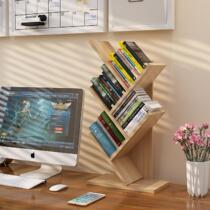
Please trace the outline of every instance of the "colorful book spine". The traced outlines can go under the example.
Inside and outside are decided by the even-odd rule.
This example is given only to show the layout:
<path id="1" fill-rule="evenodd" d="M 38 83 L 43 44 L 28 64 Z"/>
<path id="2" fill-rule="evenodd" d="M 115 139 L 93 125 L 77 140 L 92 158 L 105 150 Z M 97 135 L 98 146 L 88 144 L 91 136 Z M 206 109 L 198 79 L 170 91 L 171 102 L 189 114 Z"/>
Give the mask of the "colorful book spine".
<path id="1" fill-rule="evenodd" d="M 103 64 L 101 68 L 102 68 L 104 76 L 106 76 L 110 81 L 111 82 L 112 82 L 117 91 L 122 94 L 124 91 L 125 93 L 125 90 L 116 78 L 105 64 Z"/>
<path id="2" fill-rule="evenodd" d="M 110 61 L 110 64 L 113 69 L 118 75 L 121 79 L 127 88 L 131 87 L 130 86 L 130 85 L 126 78 L 122 73 L 119 68 L 118 68 L 114 62 Z"/>
<path id="3" fill-rule="evenodd" d="M 117 101 L 115 100 L 111 94 L 107 89 L 105 84 L 97 78 L 95 79 L 97 80 L 99 85 L 102 89 L 108 96 L 113 103 L 115 105 Z"/>
<path id="4" fill-rule="evenodd" d="M 132 79 L 134 82 L 136 80 L 136 76 L 134 75 L 130 69 L 124 62 L 120 55 L 117 53 L 115 53 L 114 56 L 119 63 L 122 67 L 128 74 Z"/>
<path id="5" fill-rule="evenodd" d="M 106 75 L 106 73 L 105 75 L 103 71 L 102 74 L 103 78 L 108 85 L 118 98 L 120 98 L 122 95 L 122 93 L 118 91 L 114 84 L 112 83 Z"/>
<path id="6" fill-rule="evenodd" d="M 110 87 L 108 83 L 107 84 L 106 80 L 103 75 L 100 75 L 99 78 L 98 77 L 100 83 L 104 85 L 103 86 L 111 97 L 115 103 L 119 100 L 119 96 L 113 91 L 112 87 Z"/>
<path id="7" fill-rule="evenodd" d="M 124 76 L 129 83 L 132 84 L 134 83 L 134 79 L 132 79 L 132 78 L 121 65 L 117 59 L 115 57 L 113 52 L 112 54 L 111 52 L 110 57 L 113 63 L 114 61 L 115 64 Z"/>
<path id="8" fill-rule="evenodd" d="M 124 51 L 121 49 L 118 50 L 124 55 L 124 56 L 128 62 L 134 69 L 138 75 L 142 75 L 141 74 L 135 64 L 125 51 Z"/>
<path id="9" fill-rule="evenodd" d="M 102 100 L 109 108 L 113 106 L 111 105 L 114 105 L 114 101 L 112 99 L 107 93 L 101 86 L 98 80 L 98 78 L 92 78 L 91 81 L 93 85 L 93 87 L 95 91 L 99 96 L 100 94 L 103 99 L 104 97 L 104 100 Z"/>
<path id="10" fill-rule="evenodd" d="M 124 130 L 128 135 L 132 133 L 135 129 L 148 113 L 149 112 L 144 109 L 145 105 L 134 117 L 130 123 L 126 126 Z"/>
<path id="11" fill-rule="evenodd" d="M 97 122 L 95 122 L 90 126 L 90 130 L 92 134 L 93 134 L 95 138 L 101 146 L 105 153 L 110 157 L 116 150 L 116 148 L 112 142 L 105 133 Z"/>
<path id="12" fill-rule="evenodd" d="M 117 53 L 121 58 L 126 65 L 132 72 L 136 77 L 140 76 L 141 74 L 137 71 L 139 70 L 135 67 L 136 66 L 132 64 L 131 61 L 121 49 L 118 49 Z"/>
<path id="13" fill-rule="evenodd" d="M 129 110 L 137 98 L 138 97 L 140 96 L 135 95 L 126 105 L 122 110 L 121 108 L 121 110 L 117 117 L 116 116 L 116 120 L 120 119 L 126 111 L 127 110 Z"/>
<path id="14" fill-rule="evenodd" d="M 126 128 L 128 124 L 129 124 L 139 111 L 143 108 L 144 104 L 143 101 L 131 114 L 127 117 L 126 121 L 123 122 L 122 127 L 124 130 Z"/>
<path id="15" fill-rule="evenodd" d="M 97 121 L 98 124 L 104 132 L 112 143 L 114 144 L 115 148 L 118 148 L 118 146 L 115 142 L 114 140 L 107 131 L 104 127 L 102 123 L 98 120 Z"/>
<path id="16" fill-rule="evenodd" d="M 130 102 L 135 95 L 136 93 L 133 89 L 133 92 L 132 90 L 124 100 L 122 104 L 113 112 L 113 115 L 116 119 L 117 117 L 120 113 L 123 108 L 129 103 L 129 100 Z"/>
<path id="17" fill-rule="evenodd" d="M 119 122 L 121 126 L 126 122 L 130 115 L 132 115 L 132 114 L 139 106 L 142 102 L 140 98 L 136 98 L 133 102 L 131 106 L 130 104 L 130 107 L 125 111 L 121 117 L 121 118 L 118 119 L 118 123 Z"/>
<path id="18" fill-rule="evenodd" d="M 115 135 L 121 142 L 125 140 L 125 138 L 119 130 L 115 125 L 111 119 L 110 118 L 105 111 L 103 112 L 102 112 L 100 116 L 103 118 L 106 123 L 111 129 Z"/>
<path id="19" fill-rule="evenodd" d="M 100 98 L 106 107 L 110 110 L 112 109 L 112 103 L 107 95 L 102 91 L 101 92 L 97 89 L 99 88 L 96 88 L 93 84 L 91 87 L 96 93 Z"/>
<path id="20" fill-rule="evenodd" d="M 105 121 L 100 115 L 98 119 L 103 126 L 104 128 L 109 134 L 115 143 L 116 145 L 120 146 L 122 142 L 116 137 L 118 136 L 115 136 L 115 135 L 111 129 Z"/>
<path id="21" fill-rule="evenodd" d="M 133 62 L 135 66 L 141 74 L 145 71 L 144 70 L 143 68 L 133 56 L 125 46 L 123 43 L 123 41 L 122 41 L 118 43 L 120 44 L 119 45 L 123 51 L 131 60 Z"/>
<path id="22" fill-rule="evenodd" d="M 141 102 L 141 99 L 136 97 L 135 96 L 137 95 L 134 96 L 135 98 L 135 100 L 133 100 L 131 105 L 130 105 L 128 109 L 126 109 L 126 110 L 123 114 L 118 120 L 121 124 L 121 122 L 127 115 L 129 115 L 130 112 L 132 112 L 132 110 L 136 108 Z"/>
<path id="23" fill-rule="evenodd" d="M 144 68 L 146 67 L 148 63 L 151 63 L 151 61 L 146 55 L 140 47 L 134 42 L 132 42 L 124 41 L 123 43 L 133 56 L 142 66 Z"/>

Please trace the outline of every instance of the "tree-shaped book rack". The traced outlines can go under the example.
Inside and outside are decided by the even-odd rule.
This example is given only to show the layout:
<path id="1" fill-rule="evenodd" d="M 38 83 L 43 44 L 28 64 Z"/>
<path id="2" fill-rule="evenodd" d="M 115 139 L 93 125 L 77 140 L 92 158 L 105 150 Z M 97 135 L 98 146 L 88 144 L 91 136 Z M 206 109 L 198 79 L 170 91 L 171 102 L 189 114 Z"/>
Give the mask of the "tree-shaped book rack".
<path id="1" fill-rule="evenodd" d="M 108 162 L 112 167 L 115 174 L 113 176 L 112 174 L 102 175 L 91 180 L 89 180 L 90 185 L 91 184 L 121 189 L 145 192 L 154 193 L 162 189 L 168 185 L 168 182 L 160 180 L 154 180 L 152 173 L 152 127 L 154 126 L 164 113 L 163 109 L 153 112 L 149 113 L 140 123 L 135 130 L 135 131 L 128 135 L 121 127 L 116 120 L 112 115 L 113 110 L 120 105 L 123 100 L 127 96 L 129 92 L 138 87 L 144 88 L 147 93 L 152 99 L 153 89 L 153 82 L 155 79 L 165 67 L 165 64 L 154 63 L 150 63 L 140 78 L 137 78 L 134 84 L 130 87 L 126 89 L 126 92 L 120 99 L 111 111 L 102 103 L 101 104 L 103 108 L 122 134 L 125 136 L 125 140 L 109 158 Z M 115 52 L 115 50 L 108 41 L 91 41 L 90 43 L 104 63 L 108 66 L 111 71 L 112 67 L 110 65 L 110 59 L 109 54 Z M 97 94 L 91 89 L 92 93 L 97 97 L 100 103 L 101 101 Z M 138 160 L 138 168 L 135 162 L 133 156 Z M 135 155 L 134 147 L 138 147 L 138 151 Z M 116 73 L 112 71 L 113 74 L 120 80 L 116 74 Z"/>

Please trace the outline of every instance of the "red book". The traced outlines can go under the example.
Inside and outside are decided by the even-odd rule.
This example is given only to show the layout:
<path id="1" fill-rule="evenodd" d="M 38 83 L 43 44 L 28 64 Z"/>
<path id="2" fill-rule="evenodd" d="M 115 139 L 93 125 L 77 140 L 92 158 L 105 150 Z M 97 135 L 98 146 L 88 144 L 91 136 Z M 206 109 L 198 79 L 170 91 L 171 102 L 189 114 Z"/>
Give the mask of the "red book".
<path id="1" fill-rule="evenodd" d="M 99 116 L 99 118 L 98 118 L 101 123 L 107 131 L 109 134 L 113 139 L 118 146 L 120 146 L 122 142 L 117 138 L 111 129 L 107 124 L 102 117 L 103 116 Z"/>

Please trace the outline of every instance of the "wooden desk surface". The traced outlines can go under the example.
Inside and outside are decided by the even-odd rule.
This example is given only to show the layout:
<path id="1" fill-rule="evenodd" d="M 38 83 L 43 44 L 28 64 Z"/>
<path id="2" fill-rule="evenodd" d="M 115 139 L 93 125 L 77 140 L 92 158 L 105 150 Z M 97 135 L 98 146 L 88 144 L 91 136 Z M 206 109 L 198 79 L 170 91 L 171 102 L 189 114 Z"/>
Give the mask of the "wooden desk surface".
<path id="1" fill-rule="evenodd" d="M 87 185 L 87 180 L 96 176 L 97 175 L 91 174 L 65 171 L 60 175 L 51 179 L 45 184 L 42 185 L 31 190 L 26 190 L 14 188 L 0 186 L 0 210 L 51 210 L 117 210 L 210 210 L 210 193 L 206 198 L 198 199 L 194 199 L 189 197 L 186 192 L 186 187 L 172 184 L 166 189 L 154 195 L 144 193 L 125 191 L 101 187 L 89 185 Z M 104 193 L 108 196 L 106 198 L 87 207 L 80 207 L 69 205 L 68 206 L 67 201 L 89 191 Z M 69 189 L 61 192 L 51 192 L 47 189 L 52 185 L 62 183 L 69 185 Z M 11 169 L 15 169 L 15 173 L 20 173 L 24 171 L 33 169 L 32 167 L 24 166 L 12 165 Z M 0 168 L 0 172 L 13 172 L 4 168 Z"/>

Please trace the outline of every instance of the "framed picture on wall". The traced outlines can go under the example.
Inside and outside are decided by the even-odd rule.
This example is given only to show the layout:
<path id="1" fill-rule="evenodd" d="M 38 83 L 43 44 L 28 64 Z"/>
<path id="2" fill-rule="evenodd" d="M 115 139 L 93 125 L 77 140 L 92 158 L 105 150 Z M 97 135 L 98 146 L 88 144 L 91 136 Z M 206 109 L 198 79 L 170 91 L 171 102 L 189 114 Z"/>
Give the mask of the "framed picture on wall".
<path id="1" fill-rule="evenodd" d="M 14 36 L 25 35 L 39 35 L 62 34 L 85 33 L 89 33 L 104 32 L 106 29 L 106 0 L 9 0 L 10 4 L 9 6 L 10 12 L 9 10 L 10 16 L 9 15 L 10 25 L 10 35 Z"/>
<path id="2" fill-rule="evenodd" d="M 8 34 L 8 0 L 0 0 L 0 37 L 5 36 L 9 35 Z"/>
<path id="3" fill-rule="evenodd" d="M 175 0 L 109 0 L 109 31 L 133 31 L 150 30 L 175 29 Z"/>

